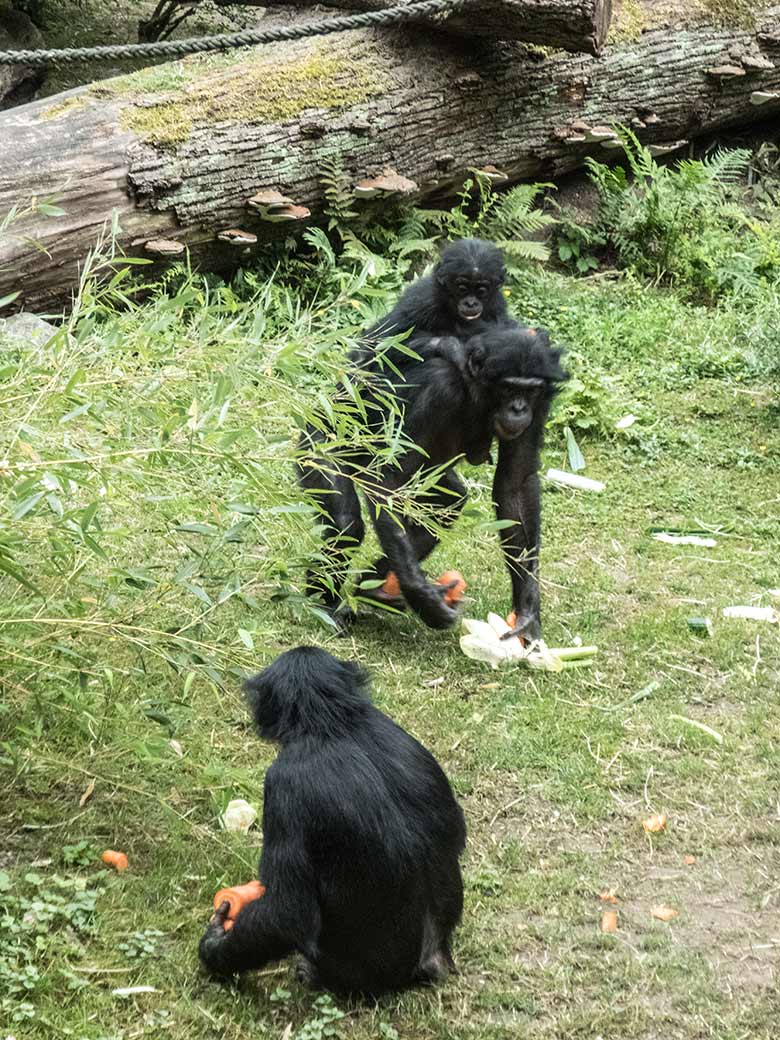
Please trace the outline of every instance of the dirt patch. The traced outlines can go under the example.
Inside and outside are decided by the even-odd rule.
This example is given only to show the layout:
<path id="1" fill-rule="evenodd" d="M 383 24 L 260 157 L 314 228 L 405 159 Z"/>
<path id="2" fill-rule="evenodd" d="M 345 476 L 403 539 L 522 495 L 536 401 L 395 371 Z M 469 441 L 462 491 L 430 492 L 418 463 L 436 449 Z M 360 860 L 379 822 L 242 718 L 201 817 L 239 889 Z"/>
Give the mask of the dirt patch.
<path id="1" fill-rule="evenodd" d="M 622 920 L 627 937 L 638 937 L 650 930 L 669 930 L 675 944 L 701 955 L 724 985 L 743 992 L 775 986 L 780 978 L 780 851 L 770 847 L 762 850 L 760 867 L 751 856 L 699 861 L 691 866 L 654 866 L 641 875 L 626 879 Z M 678 911 L 678 916 L 667 924 L 654 920 L 652 912 L 656 906 L 668 906 Z"/>

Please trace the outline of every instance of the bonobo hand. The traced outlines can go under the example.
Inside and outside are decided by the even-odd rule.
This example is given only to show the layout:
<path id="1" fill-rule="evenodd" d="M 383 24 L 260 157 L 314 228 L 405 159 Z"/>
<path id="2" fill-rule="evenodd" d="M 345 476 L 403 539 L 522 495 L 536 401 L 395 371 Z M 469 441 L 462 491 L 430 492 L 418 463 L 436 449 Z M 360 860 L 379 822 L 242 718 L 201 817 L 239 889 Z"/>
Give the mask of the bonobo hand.
<path id="1" fill-rule="evenodd" d="M 445 596 L 449 590 L 455 586 L 458 582 L 453 582 L 446 585 L 422 584 L 411 587 L 401 587 L 408 604 L 420 617 L 427 626 L 436 629 L 444 629 L 453 626 L 459 617 L 458 611 L 452 608 L 445 600 Z"/>
<path id="2" fill-rule="evenodd" d="M 514 608 L 515 619 L 515 625 L 506 633 L 500 638 L 504 640 L 519 636 L 525 643 L 529 643 L 539 639 L 541 636 L 541 628 L 538 611 L 522 613 L 522 612 Z"/>
<path id="3" fill-rule="evenodd" d="M 219 951 L 228 934 L 225 929 L 225 924 L 230 908 L 228 900 L 222 902 L 210 919 L 209 923 L 199 943 L 199 956 L 202 963 L 207 969 L 213 973 L 219 974 Z"/>

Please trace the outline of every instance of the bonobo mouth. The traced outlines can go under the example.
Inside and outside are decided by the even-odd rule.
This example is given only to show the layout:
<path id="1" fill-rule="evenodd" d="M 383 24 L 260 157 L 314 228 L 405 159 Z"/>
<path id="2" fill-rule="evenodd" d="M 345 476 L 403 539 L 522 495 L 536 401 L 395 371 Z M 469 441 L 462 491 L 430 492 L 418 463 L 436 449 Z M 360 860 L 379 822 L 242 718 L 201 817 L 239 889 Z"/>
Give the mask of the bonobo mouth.
<path id="1" fill-rule="evenodd" d="M 459 317 L 466 321 L 474 321 L 481 317 L 483 307 L 480 306 L 478 310 L 467 312 L 460 308 L 458 310 Z"/>
<path id="2" fill-rule="evenodd" d="M 496 435 L 500 440 L 509 441 L 516 439 L 527 429 L 527 423 L 520 427 L 506 427 L 498 419 L 494 421 L 494 430 Z"/>

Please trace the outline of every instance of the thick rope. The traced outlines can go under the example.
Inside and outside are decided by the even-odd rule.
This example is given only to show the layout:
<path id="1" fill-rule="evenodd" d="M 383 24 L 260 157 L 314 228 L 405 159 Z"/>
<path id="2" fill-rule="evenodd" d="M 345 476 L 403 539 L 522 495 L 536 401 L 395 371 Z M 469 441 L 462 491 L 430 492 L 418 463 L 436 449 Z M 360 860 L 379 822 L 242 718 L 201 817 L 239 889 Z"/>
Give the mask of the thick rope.
<path id="1" fill-rule="evenodd" d="M 400 23 L 452 11 L 464 6 L 469 0 L 414 0 L 412 2 L 389 7 L 381 10 L 331 18 L 306 25 L 254 30 L 184 40 L 53 50 L 26 50 L 0 51 L 0 66 L 14 65 L 35 66 L 91 60 L 113 60 L 131 57 L 157 58 L 162 57 L 180 58 L 187 55 L 319 36 L 362 28 Z"/>

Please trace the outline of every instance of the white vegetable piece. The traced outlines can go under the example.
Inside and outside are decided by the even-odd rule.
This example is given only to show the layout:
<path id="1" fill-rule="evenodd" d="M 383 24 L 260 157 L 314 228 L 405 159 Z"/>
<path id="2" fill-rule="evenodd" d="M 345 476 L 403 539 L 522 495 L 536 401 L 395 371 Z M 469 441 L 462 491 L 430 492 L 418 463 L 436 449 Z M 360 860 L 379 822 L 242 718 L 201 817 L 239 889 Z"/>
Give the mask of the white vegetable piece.
<path id="1" fill-rule="evenodd" d="M 507 661 L 508 657 L 505 651 L 498 642 L 488 642 L 481 639 L 477 635 L 465 634 L 460 637 L 460 646 L 463 653 L 471 659 L 488 663 L 493 669 L 497 669 L 499 665 Z"/>
<path id="2" fill-rule="evenodd" d="M 632 414 L 628 414 L 616 422 L 616 430 L 624 430 L 630 428 L 637 421 L 637 417 Z"/>
<path id="3" fill-rule="evenodd" d="M 672 545 L 686 545 L 702 547 L 714 547 L 718 544 L 715 539 L 693 535 L 675 535 L 664 532 L 655 532 L 653 535 L 654 540 Z"/>
<path id="4" fill-rule="evenodd" d="M 541 640 L 534 641 L 527 646 L 518 638 L 501 639 L 511 628 L 498 614 L 490 612 L 487 622 L 466 618 L 462 620 L 461 650 L 469 658 L 487 663 L 495 669 L 506 663 L 524 663 L 531 668 L 557 672 L 580 663 L 589 665 L 597 651 L 597 647 L 577 647 L 552 650 Z"/>
<path id="5" fill-rule="evenodd" d="M 606 485 L 604 483 L 579 475 L 556 469 L 549 469 L 546 474 L 546 479 L 558 484 L 571 487 L 576 489 L 596 492 L 600 492 L 604 490 Z"/>
<path id="6" fill-rule="evenodd" d="M 257 819 L 258 813 L 250 804 L 243 799 L 235 799 L 230 801 L 221 819 L 224 829 L 235 832 L 247 832 Z"/>
<path id="7" fill-rule="evenodd" d="M 731 618 L 735 618 L 767 622 L 776 624 L 780 622 L 780 613 L 775 608 L 770 607 L 732 606 L 723 608 L 722 613 L 724 617 Z"/>

